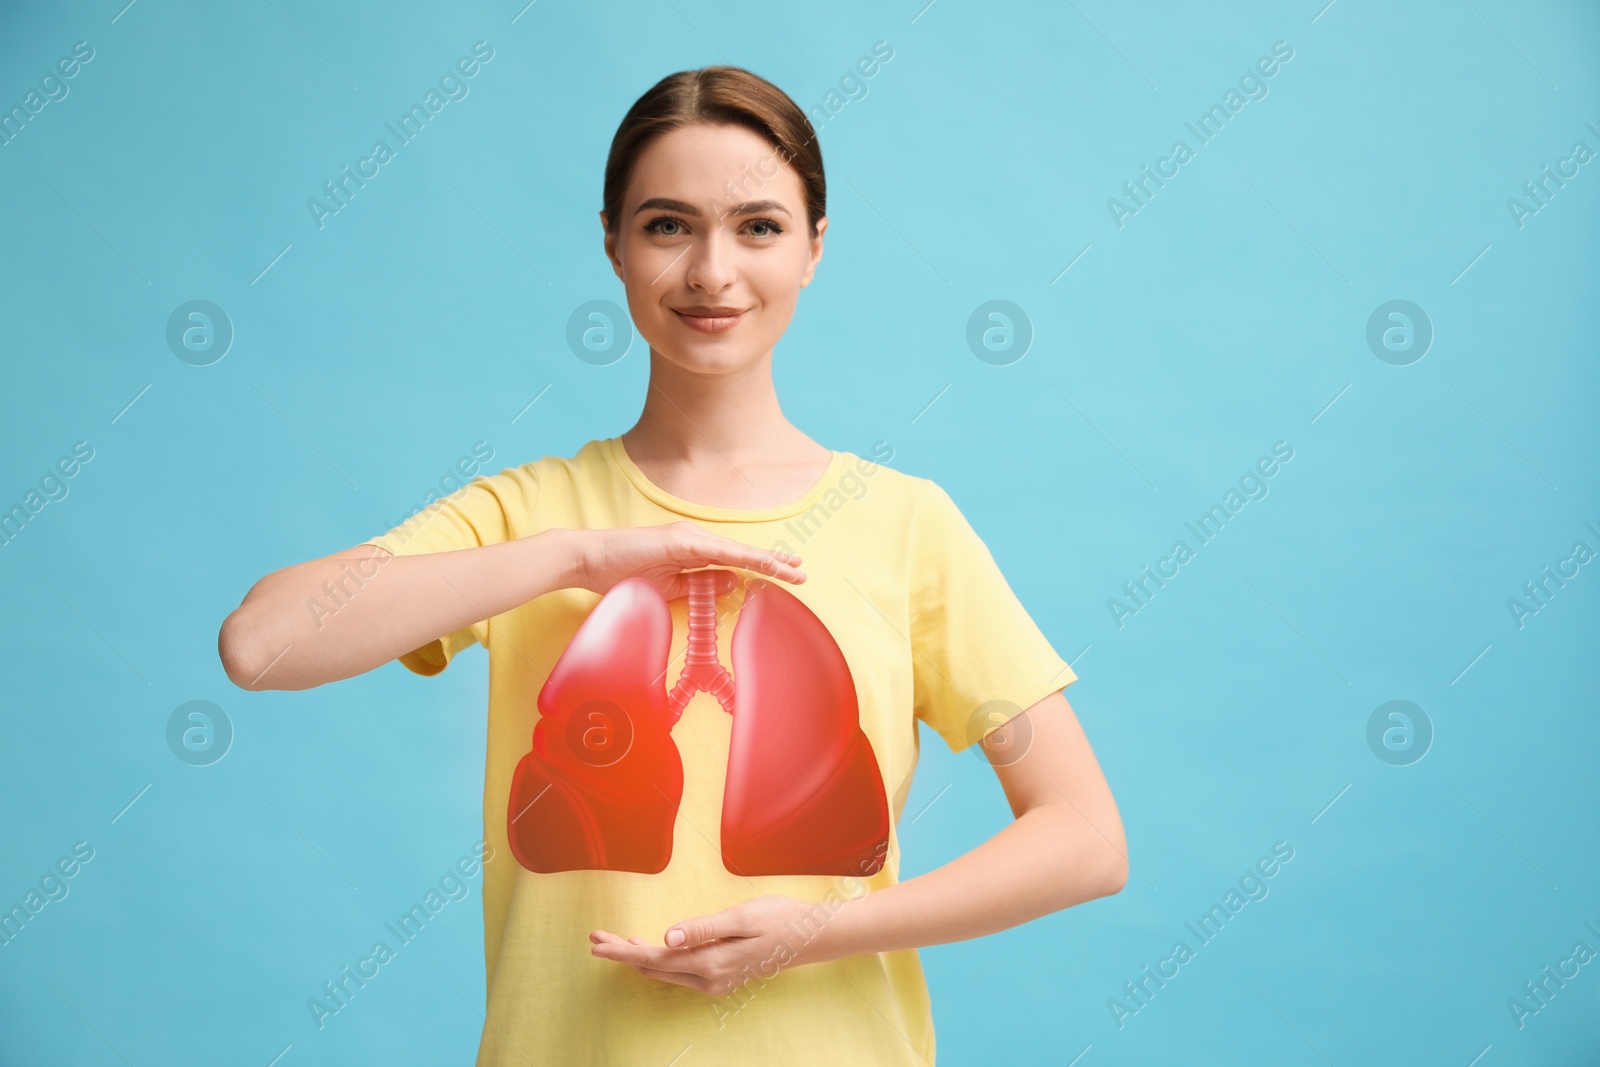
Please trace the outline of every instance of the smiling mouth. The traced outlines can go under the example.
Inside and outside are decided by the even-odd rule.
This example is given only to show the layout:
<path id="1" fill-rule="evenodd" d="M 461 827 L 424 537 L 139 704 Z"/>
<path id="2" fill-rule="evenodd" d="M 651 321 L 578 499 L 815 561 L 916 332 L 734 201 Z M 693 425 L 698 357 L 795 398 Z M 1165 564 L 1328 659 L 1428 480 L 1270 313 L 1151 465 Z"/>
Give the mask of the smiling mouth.
<path id="1" fill-rule="evenodd" d="M 737 324 L 746 312 L 729 308 L 714 308 L 697 311 L 673 309 L 675 314 L 689 327 L 699 332 L 716 334 L 727 331 Z"/>

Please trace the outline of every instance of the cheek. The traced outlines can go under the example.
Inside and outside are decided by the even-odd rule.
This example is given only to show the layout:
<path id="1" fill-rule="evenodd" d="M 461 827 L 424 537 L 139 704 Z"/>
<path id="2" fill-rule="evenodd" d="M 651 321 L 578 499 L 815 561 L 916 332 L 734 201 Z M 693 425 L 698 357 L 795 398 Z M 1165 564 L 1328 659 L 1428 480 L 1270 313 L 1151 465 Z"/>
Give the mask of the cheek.
<path id="1" fill-rule="evenodd" d="M 622 264 L 622 277 L 631 314 L 637 322 L 641 317 L 661 318 L 667 313 L 660 306 L 662 296 L 682 287 L 683 264 L 675 252 L 638 241 L 630 247 L 620 247 L 619 254 Z"/>
<path id="2" fill-rule="evenodd" d="M 807 259 L 802 246 L 792 249 L 775 250 L 752 261 L 746 275 L 751 286 L 760 296 L 764 305 L 773 308 L 793 306 L 801 290 Z"/>
<path id="3" fill-rule="evenodd" d="M 647 284 L 650 275 L 644 275 L 643 280 L 636 283 L 630 270 L 625 285 L 625 306 L 633 327 L 644 341 L 651 344 L 661 343 L 665 339 L 664 320 L 670 313 L 662 308 L 653 288 Z"/>
<path id="4" fill-rule="evenodd" d="M 673 273 L 669 267 L 673 256 L 663 253 L 664 249 L 642 240 L 619 242 L 618 253 L 622 263 L 625 280 L 632 284 L 647 284 L 654 278 L 665 282 Z"/>

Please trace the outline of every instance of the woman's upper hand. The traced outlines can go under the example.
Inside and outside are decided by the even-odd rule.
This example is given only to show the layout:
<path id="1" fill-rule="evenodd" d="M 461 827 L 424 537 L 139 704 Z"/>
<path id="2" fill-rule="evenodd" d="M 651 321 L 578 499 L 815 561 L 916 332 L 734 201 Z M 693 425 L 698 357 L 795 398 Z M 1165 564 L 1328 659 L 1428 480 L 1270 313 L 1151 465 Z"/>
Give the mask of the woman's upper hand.
<path id="1" fill-rule="evenodd" d="M 666 932 L 667 947 L 654 945 L 639 936 L 627 938 L 599 928 L 590 933 L 591 955 L 628 964 L 645 976 L 669 983 L 683 985 L 713 996 L 726 996 L 757 978 L 768 980 L 784 969 L 853 954 L 838 938 L 828 938 L 828 925 L 847 902 L 808 903 L 781 894 L 770 894 L 744 901 L 718 913 L 680 922 Z"/>
<path id="2" fill-rule="evenodd" d="M 688 595 L 687 571 L 708 567 L 721 567 L 754 570 L 766 576 L 798 584 L 807 577 L 798 567 L 801 557 L 785 552 L 760 548 L 717 535 L 688 520 L 656 526 L 572 531 L 579 538 L 574 585 L 603 595 L 617 583 L 631 576 L 648 579 L 668 600 Z M 725 592 L 734 585 L 731 574 L 720 577 L 717 592 Z"/>

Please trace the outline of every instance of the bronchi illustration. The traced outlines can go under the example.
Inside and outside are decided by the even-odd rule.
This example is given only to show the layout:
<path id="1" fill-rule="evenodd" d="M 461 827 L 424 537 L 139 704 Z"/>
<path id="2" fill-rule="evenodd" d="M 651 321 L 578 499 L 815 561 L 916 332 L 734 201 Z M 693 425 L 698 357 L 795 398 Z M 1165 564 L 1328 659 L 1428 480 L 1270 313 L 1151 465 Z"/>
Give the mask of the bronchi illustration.
<path id="1" fill-rule="evenodd" d="M 843 654 L 825 626 L 798 598 L 770 580 L 750 579 L 731 641 L 732 671 L 718 660 L 716 570 L 689 573 L 688 634 L 683 669 L 669 693 L 665 683 L 674 628 L 669 606 L 655 586 L 641 578 L 626 579 L 609 590 L 578 629 L 538 694 L 531 748 L 516 767 L 506 812 L 509 844 L 521 866 L 538 873 L 591 869 L 659 873 L 671 859 L 674 824 L 683 789 L 682 761 L 670 732 L 695 693 L 708 692 L 732 718 L 720 832 L 724 868 L 741 875 L 872 875 L 882 868 L 890 820 L 877 757 L 860 726 L 856 688 Z"/>

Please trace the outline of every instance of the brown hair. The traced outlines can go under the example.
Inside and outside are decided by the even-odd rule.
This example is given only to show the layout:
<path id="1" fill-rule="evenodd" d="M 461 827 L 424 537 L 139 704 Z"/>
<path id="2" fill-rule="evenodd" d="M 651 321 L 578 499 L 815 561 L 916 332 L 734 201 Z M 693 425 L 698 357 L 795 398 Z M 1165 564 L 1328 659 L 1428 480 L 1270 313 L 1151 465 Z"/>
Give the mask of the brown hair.
<path id="1" fill-rule="evenodd" d="M 619 226 L 623 199 L 638 153 L 653 139 L 671 130 L 697 123 L 737 125 L 755 132 L 774 146 L 779 160 L 795 168 L 804 189 L 809 226 L 814 237 L 818 220 L 825 215 L 826 184 L 820 148 L 814 128 L 802 110 L 779 87 L 745 69 L 723 64 L 669 74 L 644 93 L 629 109 L 614 136 L 605 167 L 603 201 L 609 232 L 615 234 Z"/>

